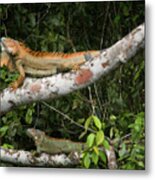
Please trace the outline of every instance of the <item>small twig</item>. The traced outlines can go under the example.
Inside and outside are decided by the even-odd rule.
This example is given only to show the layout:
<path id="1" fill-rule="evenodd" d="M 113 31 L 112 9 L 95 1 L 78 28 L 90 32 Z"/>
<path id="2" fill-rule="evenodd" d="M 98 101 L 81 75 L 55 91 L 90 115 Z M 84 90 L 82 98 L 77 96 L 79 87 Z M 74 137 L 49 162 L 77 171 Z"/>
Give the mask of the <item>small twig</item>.
<path id="1" fill-rule="evenodd" d="M 92 110 L 92 114 L 96 114 L 95 109 L 95 108 L 92 95 L 91 88 L 92 87 L 88 86 L 89 96 L 89 97 L 91 104 Z"/>
<path id="2" fill-rule="evenodd" d="M 59 110 L 55 108 L 52 106 L 51 106 L 45 102 L 43 100 L 42 104 L 43 104 L 52 110 L 58 113 L 64 117 L 66 119 L 67 119 L 73 124 L 83 129 L 84 129 L 86 128 L 82 125 L 76 122 L 71 118 L 70 117 Z M 94 133 L 95 131 L 93 129 L 89 128 L 88 129 L 89 131 Z"/>
<path id="3" fill-rule="evenodd" d="M 70 28 L 69 24 L 70 20 L 70 16 L 68 16 L 68 20 L 66 25 L 67 37 L 68 43 L 71 45 L 73 52 L 76 52 L 76 48 L 70 36 Z"/>
<path id="4" fill-rule="evenodd" d="M 120 139 L 120 141 L 126 140 L 125 139 L 130 137 L 130 136 L 133 134 L 129 133 L 127 134 Z"/>
<path id="5" fill-rule="evenodd" d="M 106 9 L 105 18 L 103 23 L 101 36 L 100 45 L 100 49 L 102 49 L 104 39 L 105 29 L 106 24 L 109 10 L 110 5 L 108 4 Z"/>
<path id="6" fill-rule="evenodd" d="M 99 97 L 97 88 L 96 83 L 94 83 L 94 87 L 95 93 L 99 107 L 101 112 L 102 112 L 102 105 Z"/>

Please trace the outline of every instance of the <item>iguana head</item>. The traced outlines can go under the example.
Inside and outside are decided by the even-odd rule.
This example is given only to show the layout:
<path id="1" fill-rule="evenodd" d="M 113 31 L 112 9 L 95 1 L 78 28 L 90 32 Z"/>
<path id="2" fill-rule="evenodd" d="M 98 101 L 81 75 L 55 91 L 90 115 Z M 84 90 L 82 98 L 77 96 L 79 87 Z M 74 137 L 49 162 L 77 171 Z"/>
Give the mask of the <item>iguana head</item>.
<path id="1" fill-rule="evenodd" d="M 2 37 L 1 40 L 1 47 L 2 51 L 5 51 L 10 54 L 14 55 L 18 53 L 19 49 L 18 42 L 17 41 L 10 38 L 8 38 Z"/>
<path id="2" fill-rule="evenodd" d="M 27 129 L 26 134 L 31 138 L 33 138 L 37 143 L 37 141 L 41 141 L 42 139 L 45 135 L 46 134 L 42 131 L 37 129 L 32 128 L 28 128 L 30 129 Z"/>
<path id="3" fill-rule="evenodd" d="M 23 48 L 22 49 L 22 44 L 24 44 L 16 40 L 10 38 L 2 37 L 0 41 L 1 49 L 3 51 L 5 51 L 9 54 L 15 56 L 20 54 Z"/>

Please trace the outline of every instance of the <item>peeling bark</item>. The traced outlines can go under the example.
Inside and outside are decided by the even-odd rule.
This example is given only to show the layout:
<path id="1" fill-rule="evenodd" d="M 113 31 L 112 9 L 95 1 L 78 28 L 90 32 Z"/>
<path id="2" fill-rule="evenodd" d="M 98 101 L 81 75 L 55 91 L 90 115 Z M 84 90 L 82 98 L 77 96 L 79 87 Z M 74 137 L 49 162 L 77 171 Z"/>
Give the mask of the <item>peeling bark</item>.
<path id="1" fill-rule="evenodd" d="M 99 56 L 97 56 L 84 64 L 78 71 L 73 71 L 66 73 L 61 73 L 54 75 L 50 77 L 40 78 L 26 78 L 22 87 L 19 88 L 15 91 L 13 91 L 9 88 L 5 89 L 0 95 L 1 103 L 0 115 L 1 114 L 5 113 L 18 106 L 22 104 L 28 104 L 32 102 L 56 98 L 63 95 L 70 93 L 75 90 L 85 87 L 94 82 L 101 77 L 105 75 L 118 66 L 121 62 L 125 63 L 133 56 L 134 56 L 139 49 L 144 46 L 144 23 L 135 29 L 130 33 L 110 47 L 101 52 Z"/>
<path id="2" fill-rule="evenodd" d="M 117 167 L 117 163 L 115 151 L 113 146 L 111 145 L 110 144 L 110 149 L 109 150 L 105 150 L 108 162 L 108 168 L 112 170 L 113 169 L 117 169 L 118 165 Z"/>
<path id="3" fill-rule="evenodd" d="M 5 162 L 13 164 L 20 166 L 39 167 L 62 167 L 60 168 L 67 167 L 71 167 L 75 166 L 80 165 L 81 154 L 77 152 L 73 152 L 68 155 L 64 154 L 60 154 L 52 155 L 44 152 L 42 153 L 35 153 L 27 151 L 22 150 L 6 149 L 0 147 L 0 160 L 1 162 Z M 110 146 L 110 150 L 105 150 L 108 162 L 108 168 L 111 169 L 117 169 L 117 164 L 115 152 L 113 146 Z"/>
<path id="4" fill-rule="evenodd" d="M 28 129 L 27 131 L 27 135 L 31 137 L 35 142 L 36 148 L 37 149 L 36 153 L 22 150 L 6 149 L 0 147 L 0 161 L 22 166 L 45 167 L 70 167 L 78 165 L 80 165 L 80 161 L 82 157 L 82 147 L 86 146 L 86 144 L 78 142 L 79 143 L 75 142 L 65 139 L 61 139 L 53 138 L 48 136 L 42 131 L 34 129 Z M 115 152 L 114 148 L 111 144 L 109 149 L 105 149 L 104 147 L 101 147 L 102 151 L 104 151 L 106 155 L 108 163 L 107 164 L 109 169 L 117 169 L 117 164 Z M 64 154 L 65 152 L 69 152 L 68 155 Z"/>
<path id="5" fill-rule="evenodd" d="M 0 147 L 0 159 L 1 161 L 10 163 L 22 166 L 41 167 L 71 167 L 79 164 L 80 157 L 78 153 L 74 153 L 70 156 L 64 155 L 66 154 L 55 155 L 51 155 L 46 153 L 42 153 L 38 155 L 36 155 L 33 153 L 27 151 L 21 150 L 5 149 Z"/>

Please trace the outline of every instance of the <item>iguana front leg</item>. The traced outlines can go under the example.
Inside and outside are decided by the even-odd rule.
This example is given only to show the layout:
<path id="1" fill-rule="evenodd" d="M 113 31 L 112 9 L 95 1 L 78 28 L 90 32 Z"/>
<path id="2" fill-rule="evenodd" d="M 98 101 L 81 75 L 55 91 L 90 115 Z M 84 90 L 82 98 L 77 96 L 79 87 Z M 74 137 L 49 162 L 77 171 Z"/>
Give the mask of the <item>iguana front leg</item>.
<path id="1" fill-rule="evenodd" d="M 19 76 L 17 80 L 10 84 L 10 87 L 14 90 L 16 90 L 23 82 L 25 78 L 25 71 L 23 67 L 22 61 L 23 60 L 19 59 L 17 61 L 16 59 L 15 66 L 16 64 L 16 69 L 17 69 L 20 75 Z"/>
<path id="2" fill-rule="evenodd" d="M 0 55 L 0 67 L 6 66 L 9 70 L 11 72 L 13 72 L 15 69 L 14 64 L 12 62 L 11 56 L 7 53 L 4 51 L 2 51 Z"/>

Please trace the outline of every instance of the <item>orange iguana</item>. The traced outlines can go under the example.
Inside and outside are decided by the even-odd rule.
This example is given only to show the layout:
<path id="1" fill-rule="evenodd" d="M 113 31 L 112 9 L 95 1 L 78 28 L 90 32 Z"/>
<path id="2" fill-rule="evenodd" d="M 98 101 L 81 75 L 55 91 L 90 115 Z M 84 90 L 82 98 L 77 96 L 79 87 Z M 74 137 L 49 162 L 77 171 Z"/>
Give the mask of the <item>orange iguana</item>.
<path id="1" fill-rule="evenodd" d="M 24 45 L 23 43 L 13 39 L 9 38 L 4 38 L 3 36 L 0 43 L 2 52 L 1 59 L 1 66 L 6 65 L 9 69 L 10 71 L 14 69 L 18 71 L 20 75 L 18 79 L 11 84 L 12 89 L 17 89 L 23 82 L 25 78 L 25 74 L 28 74 L 32 76 L 39 77 L 48 76 L 64 70 L 75 70 L 79 69 L 81 65 L 91 58 L 99 54 L 99 51 L 94 50 L 90 51 L 86 51 L 68 54 L 60 53 L 48 52 L 44 52 L 34 51 Z"/>
<path id="2" fill-rule="evenodd" d="M 14 71 L 14 67 L 12 63 L 11 58 L 9 55 L 10 54 L 7 54 L 4 50 L 0 55 L 0 67 L 6 66 L 9 70 L 10 71 Z"/>

